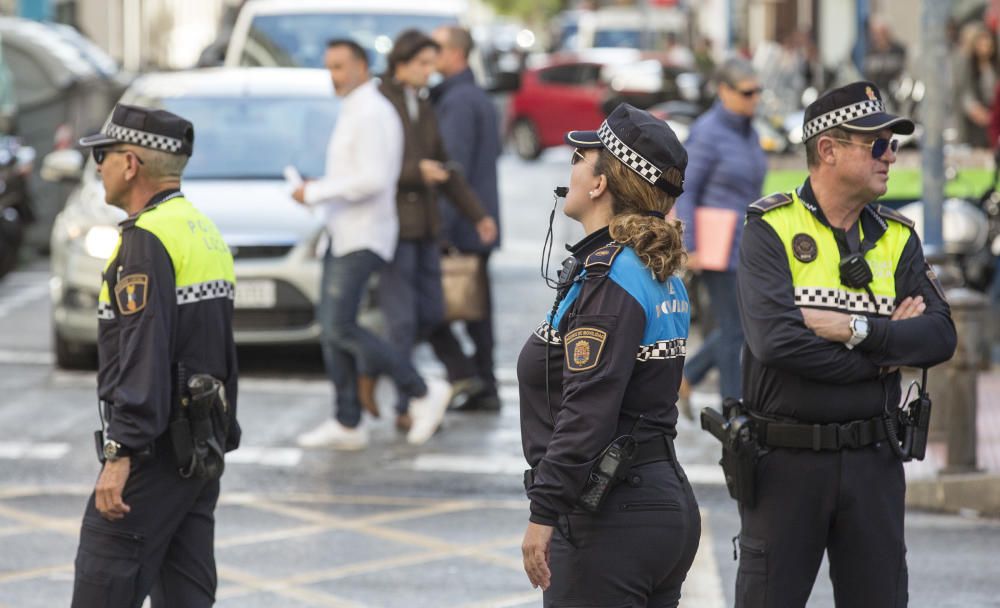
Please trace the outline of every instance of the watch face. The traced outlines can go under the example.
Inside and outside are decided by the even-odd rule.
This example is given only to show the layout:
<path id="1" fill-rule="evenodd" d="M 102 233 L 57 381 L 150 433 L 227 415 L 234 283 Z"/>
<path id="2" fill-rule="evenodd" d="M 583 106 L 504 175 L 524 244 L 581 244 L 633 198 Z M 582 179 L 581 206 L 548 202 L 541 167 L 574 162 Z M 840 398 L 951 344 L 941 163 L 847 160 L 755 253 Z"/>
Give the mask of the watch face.
<path id="1" fill-rule="evenodd" d="M 107 441 L 104 445 L 104 454 L 106 458 L 110 459 L 114 459 L 117 455 L 118 452 L 116 443 L 112 441 Z"/>

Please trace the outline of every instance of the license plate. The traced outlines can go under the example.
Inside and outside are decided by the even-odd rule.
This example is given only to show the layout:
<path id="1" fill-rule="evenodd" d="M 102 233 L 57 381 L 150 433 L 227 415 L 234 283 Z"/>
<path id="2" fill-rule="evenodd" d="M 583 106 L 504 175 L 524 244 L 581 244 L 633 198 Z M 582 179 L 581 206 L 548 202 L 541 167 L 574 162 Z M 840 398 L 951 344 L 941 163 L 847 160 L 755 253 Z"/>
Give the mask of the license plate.
<path id="1" fill-rule="evenodd" d="M 276 285 L 274 281 L 270 280 L 239 280 L 236 285 L 234 304 L 236 308 L 255 309 L 273 308 L 276 304 Z"/>

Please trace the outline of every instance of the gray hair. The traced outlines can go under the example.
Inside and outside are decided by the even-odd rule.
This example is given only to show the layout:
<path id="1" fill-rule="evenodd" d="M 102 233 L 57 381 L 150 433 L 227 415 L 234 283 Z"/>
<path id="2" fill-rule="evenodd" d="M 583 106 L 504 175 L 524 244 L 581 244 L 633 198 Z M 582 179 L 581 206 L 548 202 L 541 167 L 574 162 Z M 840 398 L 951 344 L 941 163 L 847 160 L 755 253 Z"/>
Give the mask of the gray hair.
<path id="1" fill-rule="evenodd" d="M 141 153 L 148 176 L 154 179 L 180 179 L 189 159 L 188 155 L 180 154 L 173 154 L 144 148 Z"/>
<path id="2" fill-rule="evenodd" d="M 748 60 L 738 57 L 731 57 L 723 62 L 717 69 L 715 73 L 715 80 L 719 83 L 724 83 L 730 87 L 736 87 L 738 83 L 750 79 L 757 79 L 757 73 L 753 66 Z"/>

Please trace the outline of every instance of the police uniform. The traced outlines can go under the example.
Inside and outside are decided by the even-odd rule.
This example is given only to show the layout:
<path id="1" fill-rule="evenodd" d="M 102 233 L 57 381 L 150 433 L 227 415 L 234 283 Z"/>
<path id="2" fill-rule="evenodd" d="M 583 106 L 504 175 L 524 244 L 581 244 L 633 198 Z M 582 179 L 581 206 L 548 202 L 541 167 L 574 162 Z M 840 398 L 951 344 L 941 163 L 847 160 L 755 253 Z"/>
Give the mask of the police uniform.
<path id="1" fill-rule="evenodd" d="M 809 179 L 797 191 L 769 196 L 749 206 L 738 272 L 738 297 L 746 341 L 743 358 L 743 400 L 755 420 L 765 452 L 756 465 L 756 504 L 741 506 L 740 560 L 736 586 L 736 607 L 804 607 L 826 551 L 837 606 L 896 608 L 907 605 L 907 577 L 903 531 L 905 483 L 901 460 L 891 448 L 882 415 L 901 400 L 899 366 L 927 367 L 949 359 L 955 347 L 955 332 L 942 291 L 925 259 L 911 220 L 874 202 L 864 208 L 856 225 L 847 231 L 831 226 L 818 203 Z M 807 109 L 804 129 L 807 139 L 833 127 L 875 134 L 886 127 L 905 134 L 913 131 L 912 122 L 886 113 L 875 85 L 863 81 L 827 93 Z M 853 337 L 847 345 L 820 338 L 803 324 L 803 306 L 852 314 Z M 870 282 L 862 286 L 841 274 L 841 263 L 852 254 L 861 254 L 871 270 Z M 922 296 L 927 307 L 922 316 L 904 321 L 889 320 L 897 305 L 908 296 Z"/>
<path id="2" fill-rule="evenodd" d="M 232 326 L 235 277 L 231 255 L 215 225 L 175 189 L 157 193 L 142 211 L 120 223 L 120 238 L 105 269 L 99 298 L 98 389 L 104 426 L 104 453 L 109 457 L 131 455 L 131 471 L 121 498 L 132 510 L 122 519 L 111 523 L 100 516 L 92 494 L 84 515 L 77 557 L 73 607 L 114 606 L 140 606 L 150 590 L 154 606 L 209 607 L 214 601 L 216 576 L 213 552 L 214 510 L 219 493 L 219 481 L 181 477 L 175 459 L 167 427 L 177 412 L 180 375 L 207 374 L 224 382 L 229 418 L 225 450 L 236 449 L 241 434 L 236 420 L 237 368 Z M 191 123 L 167 112 L 118 104 L 100 134 L 80 140 L 82 145 L 98 147 L 126 143 L 176 154 L 192 154 L 193 130 Z"/>
<path id="3" fill-rule="evenodd" d="M 701 530 L 697 502 L 673 451 L 677 413 L 675 404 L 683 367 L 690 315 L 687 293 L 678 276 L 660 283 L 632 249 L 613 241 L 606 227 L 586 237 L 570 249 L 581 270 L 573 277 L 565 276 L 560 300 L 522 348 L 517 365 L 520 395 L 522 443 L 528 465 L 525 482 L 533 522 L 556 527 L 550 546 L 551 585 L 544 595 L 544 606 L 675 606 L 683 581 L 695 555 Z M 610 115 L 599 132 L 570 132 L 566 143 L 582 148 L 605 147 L 634 170 L 647 166 L 652 185 L 666 167 L 674 167 L 679 182 L 687 156 L 665 123 L 644 122 L 647 114 L 624 105 Z M 614 439 L 630 433 L 639 443 L 637 458 L 595 514 L 584 510 L 577 504 L 599 456 Z"/>

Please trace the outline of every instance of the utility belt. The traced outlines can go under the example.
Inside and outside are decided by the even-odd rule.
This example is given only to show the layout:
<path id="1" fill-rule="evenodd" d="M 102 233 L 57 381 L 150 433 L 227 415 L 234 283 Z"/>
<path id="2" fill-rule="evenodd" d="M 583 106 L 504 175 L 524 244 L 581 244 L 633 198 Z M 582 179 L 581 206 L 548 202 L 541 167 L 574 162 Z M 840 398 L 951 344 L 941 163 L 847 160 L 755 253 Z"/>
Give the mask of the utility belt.
<path id="1" fill-rule="evenodd" d="M 812 424 L 796 422 L 787 422 L 769 418 L 752 412 L 747 412 L 757 427 L 757 437 L 764 448 L 781 448 L 810 449 L 816 451 L 838 451 L 844 449 L 857 449 L 885 440 L 887 436 L 882 417 L 852 421 L 846 423 Z"/>

